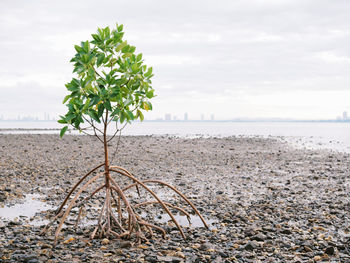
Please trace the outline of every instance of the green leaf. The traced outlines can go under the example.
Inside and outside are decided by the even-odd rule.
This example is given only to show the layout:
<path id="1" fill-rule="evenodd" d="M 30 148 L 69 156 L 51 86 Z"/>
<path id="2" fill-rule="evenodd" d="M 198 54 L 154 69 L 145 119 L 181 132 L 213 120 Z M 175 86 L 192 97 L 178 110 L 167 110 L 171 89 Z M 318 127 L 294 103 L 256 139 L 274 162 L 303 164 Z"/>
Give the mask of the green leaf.
<path id="1" fill-rule="evenodd" d="M 143 103 L 143 107 L 146 111 L 151 110 L 152 110 L 152 104 L 150 102 L 146 101 L 144 102 Z"/>
<path id="2" fill-rule="evenodd" d="M 121 32 L 123 29 L 123 24 L 122 24 L 118 26 L 117 25 L 118 32 Z"/>
<path id="3" fill-rule="evenodd" d="M 83 51 L 83 48 L 79 47 L 81 46 L 75 45 L 74 47 L 77 52 L 80 53 Z"/>
<path id="4" fill-rule="evenodd" d="M 98 55 L 97 60 L 97 64 L 96 62 L 97 66 L 98 67 L 102 64 L 104 59 L 105 59 L 105 57 L 104 53 L 102 53 Z"/>
<path id="5" fill-rule="evenodd" d="M 106 100 L 104 103 L 105 108 L 110 111 L 112 111 L 112 109 L 111 104 L 109 100 Z"/>
<path id="6" fill-rule="evenodd" d="M 117 108 L 113 111 L 112 115 L 119 115 L 121 111 L 119 110 L 121 109 Z"/>
<path id="7" fill-rule="evenodd" d="M 92 38 L 93 37 L 95 41 L 100 42 L 101 42 L 101 40 L 99 36 L 100 35 L 94 34 L 92 34 Z"/>
<path id="8" fill-rule="evenodd" d="M 141 53 L 137 55 L 136 60 L 138 62 L 142 60 L 142 53 Z"/>
<path id="9" fill-rule="evenodd" d="M 91 118 L 99 123 L 100 123 L 100 120 L 98 115 L 96 111 L 92 110 L 90 110 L 89 109 L 88 114 Z"/>
<path id="10" fill-rule="evenodd" d="M 89 41 L 84 41 L 86 42 L 82 42 L 83 50 L 87 53 L 88 53 L 90 49 L 90 45 Z"/>
<path id="11" fill-rule="evenodd" d="M 115 50 L 117 51 L 115 52 L 118 52 L 124 48 L 127 44 L 127 41 L 125 41 L 123 42 L 117 46 Z"/>
<path id="12" fill-rule="evenodd" d="M 137 113 L 141 121 L 145 120 L 144 119 L 144 116 L 142 112 L 139 110 L 137 110 Z"/>
<path id="13" fill-rule="evenodd" d="M 110 34 L 110 28 L 108 27 L 107 26 L 104 30 L 104 32 L 105 38 L 109 38 Z"/>
<path id="14" fill-rule="evenodd" d="M 102 103 L 98 105 L 98 116 L 100 119 L 103 114 L 105 107 L 103 103 Z"/>
<path id="15" fill-rule="evenodd" d="M 73 119 L 75 118 L 75 114 L 70 113 L 72 114 L 67 114 L 65 117 L 65 119 L 68 123 Z"/>
<path id="16" fill-rule="evenodd" d="M 125 121 L 126 117 L 126 116 L 125 112 L 121 112 L 120 117 L 120 123 L 123 123 Z"/>
<path id="17" fill-rule="evenodd" d="M 65 97 L 62 103 L 65 104 L 70 97 L 70 95 L 69 95 L 65 96 Z"/>
<path id="18" fill-rule="evenodd" d="M 133 73 L 135 74 L 136 73 L 139 71 L 139 68 L 137 64 L 135 64 L 137 63 L 133 64 L 131 68 Z"/>
<path id="19" fill-rule="evenodd" d="M 91 100 L 89 97 L 86 101 L 86 104 L 85 102 L 84 106 L 82 110 L 84 111 L 87 110 L 90 105 Z"/>
<path id="20" fill-rule="evenodd" d="M 127 45 L 123 47 L 121 51 L 123 52 L 121 53 L 128 53 L 128 52 L 130 48 L 130 47 L 131 46 Z"/>
<path id="21" fill-rule="evenodd" d="M 63 124 L 67 124 L 67 121 L 65 119 L 61 119 L 57 121 L 59 122 L 57 123 Z"/>
<path id="22" fill-rule="evenodd" d="M 128 114 L 128 119 L 134 120 L 134 116 L 132 112 L 128 110 L 126 110 L 127 116 Z"/>
<path id="23" fill-rule="evenodd" d="M 66 126 L 62 128 L 60 132 L 60 137 L 62 138 L 66 131 L 67 131 L 68 127 L 69 126 Z"/>
<path id="24" fill-rule="evenodd" d="M 153 68 L 151 67 L 150 66 L 145 74 L 145 77 L 150 77 L 152 74 Z"/>
<path id="25" fill-rule="evenodd" d="M 132 55 L 132 53 L 126 53 L 121 57 L 126 58 L 133 56 Z"/>

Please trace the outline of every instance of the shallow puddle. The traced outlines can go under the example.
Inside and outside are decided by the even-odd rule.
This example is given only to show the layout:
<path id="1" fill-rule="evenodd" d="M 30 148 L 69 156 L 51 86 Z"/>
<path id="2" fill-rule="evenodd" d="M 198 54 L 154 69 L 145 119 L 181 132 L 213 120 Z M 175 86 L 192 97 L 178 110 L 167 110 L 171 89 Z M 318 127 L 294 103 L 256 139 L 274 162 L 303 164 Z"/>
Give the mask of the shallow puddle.
<path id="1" fill-rule="evenodd" d="M 43 196 L 39 194 L 27 194 L 25 199 L 16 204 L 0 208 L 0 218 L 4 221 L 23 221 L 31 225 L 35 226 L 46 225 L 49 221 L 44 219 L 39 215 L 35 214 L 55 208 L 39 199 Z M 190 215 L 190 222 L 188 221 L 187 216 L 178 213 L 173 215 L 178 223 L 183 227 L 204 227 L 203 223 L 198 215 Z M 166 223 L 172 220 L 168 214 L 162 214 L 155 217 L 154 219 L 156 223 Z M 96 223 L 96 219 L 89 218 L 83 218 L 81 222 L 82 225 L 85 226 L 91 225 Z M 210 218 L 204 218 L 209 227 L 213 226 L 214 224 L 218 222 L 216 219 Z M 142 212 L 140 216 L 146 218 L 148 213 Z"/>
<path id="2" fill-rule="evenodd" d="M 11 206 L 5 206 L 0 209 L 0 218 L 5 221 L 18 221 L 21 219 L 29 219 L 28 223 L 36 226 L 45 224 L 49 221 L 40 219 L 35 217 L 36 213 L 37 213 L 51 209 L 53 209 L 53 207 L 42 201 L 40 199 L 42 196 L 39 194 L 28 194 L 22 202 Z"/>

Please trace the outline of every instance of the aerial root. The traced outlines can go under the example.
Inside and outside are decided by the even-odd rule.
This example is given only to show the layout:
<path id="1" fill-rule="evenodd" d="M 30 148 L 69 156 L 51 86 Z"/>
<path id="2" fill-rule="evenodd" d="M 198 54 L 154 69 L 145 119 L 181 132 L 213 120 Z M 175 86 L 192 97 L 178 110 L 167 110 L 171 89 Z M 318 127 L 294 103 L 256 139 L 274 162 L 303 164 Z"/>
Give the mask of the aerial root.
<path id="1" fill-rule="evenodd" d="M 61 219 L 58 227 L 57 228 L 55 233 L 54 246 L 57 244 L 57 240 L 58 236 L 66 219 L 74 205 L 76 200 L 80 195 L 88 186 L 102 175 L 103 175 L 103 173 L 99 173 L 88 181 L 87 183 L 83 185 L 74 197 L 68 206 L 68 207 L 65 212 Z"/>
<path id="2" fill-rule="evenodd" d="M 102 163 L 91 170 L 80 179 L 73 187 L 67 195 L 59 208 L 57 209 L 56 214 L 59 214 L 67 202 L 69 198 L 71 195 L 82 182 L 91 174 L 99 168 L 103 166 L 105 164 L 103 163 Z"/>
<path id="3" fill-rule="evenodd" d="M 60 220 L 55 232 L 54 246 L 57 244 L 58 238 L 65 222 L 73 207 L 79 208 L 74 227 L 76 230 L 81 221 L 84 209 L 84 205 L 98 193 L 102 190 L 104 190 L 103 204 L 98 213 L 96 225 L 89 236 L 93 240 L 96 236 L 100 238 L 105 237 L 125 238 L 130 239 L 136 237 L 137 243 L 147 239 L 148 234 L 152 237 L 154 234 L 153 230 L 159 231 L 164 238 L 166 234 L 165 229 L 145 220 L 135 210 L 148 205 L 160 205 L 163 210 L 167 213 L 178 229 L 182 237 L 185 239 L 185 235 L 181 227 L 170 209 L 178 211 L 186 216 L 190 225 L 190 214 L 182 208 L 167 202 L 162 201 L 160 197 L 145 184 L 155 183 L 169 188 L 182 198 L 194 211 L 201 219 L 204 225 L 208 227 L 202 216 L 188 198 L 175 188 L 168 184 L 158 180 L 146 180 L 142 181 L 133 176 L 130 172 L 121 167 L 115 166 L 109 167 L 108 171 L 98 173 L 86 182 L 83 181 L 98 169 L 105 164 L 101 164 L 90 171 L 81 178 L 73 187 L 67 195 L 59 208 L 57 209 L 56 214 L 52 221 L 43 229 L 42 233 L 45 233 L 53 223 Z M 131 203 L 124 193 L 135 186 L 139 198 L 142 195 L 140 189 L 143 189 L 156 200 L 146 201 L 138 203 Z M 103 175 L 105 179 L 105 183 L 94 189 L 91 194 L 84 198 L 80 202 L 76 202 L 82 193 L 98 179 L 102 177 Z M 114 172 L 122 176 L 130 179 L 132 183 L 122 189 L 109 172 Z M 75 190 L 77 190 L 76 195 L 72 195 Z"/>
<path id="4" fill-rule="evenodd" d="M 187 204 L 191 206 L 191 207 L 194 211 L 200 218 L 202 222 L 207 229 L 209 229 L 209 228 L 203 217 L 190 200 L 182 193 L 174 187 L 166 183 L 159 180 L 145 180 L 140 182 L 144 183 L 142 184 L 151 183 L 155 183 L 166 187 L 171 189 L 172 190 L 184 200 Z M 125 191 L 131 188 L 140 184 L 136 178 L 129 172 L 125 169 L 121 167 L 117 166 L 112 166 L 110 167 L 111 169 L 110 170 L 126 176 L 132 179 L 134 183 L 129 185 L 122 190 Z M 174 207 L 174 208 L 178 210 L 178 209 Z M 117 169 L 119 170 L 114 170 Z"/>
<path id="5" fill-rule="evenodd" d="M 168 208 L 160 198 L 149 188 L 141 181 L 137 179 L 124 169 L 122 170 L 117 170 L 112 168 L 110 171 L 113 171 L 125 176 L 128 177 L 141 186 L 153 196 L 159 203 L 168 214 L 177 227 L 181 234 L 184 239 L 186 238 L 184 233 L 181 227 L 177 221 L 174 216 Z M 126 172 L 122 171 L 125 170 Z M 112 181 L 113 183 L 113 178 Z"/>

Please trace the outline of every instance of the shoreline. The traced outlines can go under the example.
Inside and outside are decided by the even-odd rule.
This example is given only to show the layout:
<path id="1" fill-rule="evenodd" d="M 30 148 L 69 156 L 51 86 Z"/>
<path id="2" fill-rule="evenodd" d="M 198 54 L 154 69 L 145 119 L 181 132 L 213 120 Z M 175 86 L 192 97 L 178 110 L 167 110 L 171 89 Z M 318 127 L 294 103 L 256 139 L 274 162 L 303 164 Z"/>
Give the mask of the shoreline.
<path id="1" fill-rule="evenodd" d="M 184 228 L 189 240 L 183 241 L 177 232 L 169 228 L 168 240 L 155 240 L 144 247 L 122 248 L 119 241 L 112 241 L 101 251 L 101 240 L 94 240 L 88 245 L 82 241 L 86 239 L 84 233 L 78 235 L 70 232 L 68 227 L 63 233 L 64 239 L 71 237 L 77 238 L 70 244 L 61 244 L 54 250 L 48 249 L 52 240 L 50 236 L 39 237 L 40 226 L 25 227 L 27 218 L 22 218 L 16 223 L 3 221 L 7 228 L 0 228 L 0 237 L 3 241 L 5 249 L 2 255 L 9 258 L 7 262 L 15 262 L 20 258 L 19 247 L 27 248 L 26 254 L 34 255 L 38 262 L 51 262 L 95 259 L 97 263 L 109 259 L 116 259 L 126 262 L 140 262 L 135 259 L 140 256 L 146 262 L 162 262 L 233 262 L 279 262 L 318 261 L 322 259 L 337 260 L 350 260 L 346 234 L 350 229 L 347 212 L 350 199 L 350 154 L 321 150 L 294 149 L 289 143 L 274 138 L 244 137 L 206 138 L 184 138 L 160 136 L 122 136 L 119 153 L 113 163 L 124 166 L 140 178 L 156 178 L 170 183 L 190 197 L 206 218 L 217 220 L 210 231 L 200 228 Z M 16 135 L 0 134 L 0 174 L 1 192 L 8 196 L 0 196 L 0 204 L 17 203 L 20 197 L 32 193 L 41 194 L 44 203 L 57 207 L 69 187 L 77 180 L 77 176 L 103 158 L 102 146 L 92 138 L 85 136 L 80 137 L 69 135 L 60 140 L 57 135 Z M 116 140 L 110 144 L 111 154 L 116 146 Z M 35 216 L 45 218 L 49 213 L 43 212 Z M 15 244 L 8 244 L 11 239 L 18 240 Z M 162 192 L 163 197 L 172 197 L 166 192 Z M 34 248 L 38 242 L 45 244 Z M 29 236 L 30 241 L 24 241 Z"/>
<path id="2" fill-rule="evenodd" d="M 165 137 L 172 137 L 186 139 L 204 138 L 211 139 L 221 138 L 223 139 L 232 137 L 247 138 L 277 139 L 288 143 L 293 147 L 298 149 L 319 150 L 333 151 L 341 153 L 350 153 L 350 147 L 343 142 L 336 140 L 330 140 L 325 138 L 314 136 L 295 136 L 273 135 L 260 135 L 256 134 L 248 135 L 226 135 L 204 134 L 198 134 L 196 133 L 192 134 L 182 135 L 174 133 L 174 134 L 169 133 L 170 134 L 131 134 L 121 135 L 124 137 L 142 136 Z M 25 135 L 31 134 L 34 135 L 55 134 L 59 135 L 60 128 L 0 128 L 0 134 Z M 76 130 L 69 129 L 67 134 L 74 136 L 85 136 L 84 134 L 80 133 Z M 113 132 L 108 135 L 112 137 Z"/>

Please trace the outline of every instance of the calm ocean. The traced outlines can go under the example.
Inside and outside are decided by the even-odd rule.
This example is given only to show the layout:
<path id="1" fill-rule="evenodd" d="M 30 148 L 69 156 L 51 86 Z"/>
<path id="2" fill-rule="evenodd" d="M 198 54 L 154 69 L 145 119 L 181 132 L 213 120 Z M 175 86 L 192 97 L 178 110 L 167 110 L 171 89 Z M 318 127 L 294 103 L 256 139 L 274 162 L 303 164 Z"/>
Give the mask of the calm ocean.
<path id="1" fill-rule="evenodd" d="M 122 133 L 124 135 L 170 135 L 184 137 L 213 136 L 223 137 L 230 136 L 258 136 L 267 137 L 271 136 L 278 137 L 284 137 L 284 139 L 297 146 L 311 148 L 322 148 L 346 152 L 350 152 L 350 123 L 332 122 L 200 122 L 189 121 L 185 122 L 135 122 L 125 128 Z M 63 126 L 53 121 L 26 122 L 8 121 L 2 121 L 0 124 L 0 133 L 58 133 L 58 130 L 39 130 L 42 129 L 56 129 Z M 27 129 L 25 130 L 3 130 L 5 129 Z M 113 134 L 113 129 L 109 132 Z M 37 130 L 29 130 L 31 129 L 39 129 Z"/>

